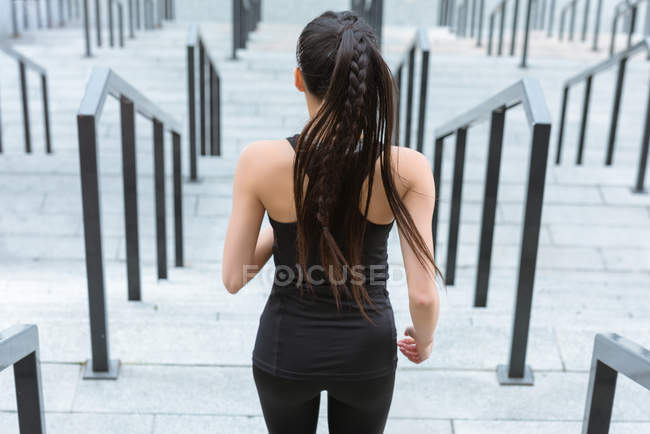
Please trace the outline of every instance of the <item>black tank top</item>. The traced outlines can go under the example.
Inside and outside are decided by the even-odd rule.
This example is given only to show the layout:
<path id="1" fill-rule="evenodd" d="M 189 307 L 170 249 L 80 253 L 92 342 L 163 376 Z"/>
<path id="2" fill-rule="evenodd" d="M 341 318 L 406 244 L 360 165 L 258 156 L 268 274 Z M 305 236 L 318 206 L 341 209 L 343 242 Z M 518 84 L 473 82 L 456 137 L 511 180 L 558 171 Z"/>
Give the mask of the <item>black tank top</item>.
<path id="1" fill-rule="evenodd" d="M 396 333 L 393 313 L 386 287 L 388 275 L 387 250 L 387 239 L 393 224 L 374 224 L 368 220 L 362 250 L 362 268 L 367 281 L 364 285 L 374 303 L 365 307 L 372 323 L 362 316 L 357 305 L 351 298 L 343 297 L 338 310 L 329 283 L 324 279 L 319 283 L 318 270 L 311 275 L 311 288 L 298 288 L 299 275 L 297 267 L 296 234 L 296 223 L 279 222 L 269 218 L 274 234 L 273 255 L 275 266 L 275 279 L 268 301 L 261 316 L 253 354 L 253 365 L 273 375 L 292 379 L 347 380 L 365 380 L 390 374 L 395 369 L 397 361 L 396 344 Z M 298 135 L 287 139 L 295 149 Z"/>

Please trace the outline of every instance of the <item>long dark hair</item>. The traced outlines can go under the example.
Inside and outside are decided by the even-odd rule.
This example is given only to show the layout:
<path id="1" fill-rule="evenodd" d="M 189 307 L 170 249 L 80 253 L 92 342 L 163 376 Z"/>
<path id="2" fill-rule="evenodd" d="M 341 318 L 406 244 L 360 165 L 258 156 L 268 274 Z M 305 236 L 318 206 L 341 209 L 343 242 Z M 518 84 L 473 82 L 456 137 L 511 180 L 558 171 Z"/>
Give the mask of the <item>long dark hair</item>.
<path id="1" fill-rule="evenodd" d="M 304 127 L 297 142 L 293 177 L 295 204 L 297 216 L 297 241 L 298 261 L 304 273 L 310 257 L 310 246 L 318 246 L 321 264 L 330 274 L 330 284 L 336 303 L 340 306 L 341 292 L 352 296 L 364 317 L 368 318 L 363 304 L 373 304 L 364 285 L 357 283 L 340 284 L 353 266 L 361 263 L 362 248 L 377 159 L 380 159 L 381 177 L 388 201 L 400 231 L 414 251 L 419 262 L 434 274 L 437 270 L 432 255 L 398 194 L 391 165 L 391 141 L 394 118 L 394 80 L 377 47 L 374 31 L 365 21 L 352 12 L 334 12 L 328 11 L 311 21 L 302 31 L 297 44 L 297 62 L 308 91 L 323 102 L 319 111 Z M 362 209 L 360 205 L 362 187 L 367 178 L 367 192 Z"/>

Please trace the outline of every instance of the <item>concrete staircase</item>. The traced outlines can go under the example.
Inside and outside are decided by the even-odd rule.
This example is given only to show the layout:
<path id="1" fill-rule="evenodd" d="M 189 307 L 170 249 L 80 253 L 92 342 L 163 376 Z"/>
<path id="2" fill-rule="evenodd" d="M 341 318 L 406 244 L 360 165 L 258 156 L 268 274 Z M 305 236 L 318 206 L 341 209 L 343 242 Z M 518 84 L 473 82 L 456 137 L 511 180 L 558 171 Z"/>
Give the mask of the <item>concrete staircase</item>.
<path id="1" fill-rule="evenodd" d="M 186 123 L 185 24 L 168 23 L 163 30 L 140 35 L 123 50 L 101 50 L 94 59 L 83 59 L 79 30 L 69 29 L 29 34 L 15 46 L 44 64 L 50 73 L 54 155 L 43 156 L 39 128 L 33 126 L 34 154 L 23 155 L 19 97 L 12 62 L 3 57 L 0 78 L 5 149 L 0 158 L 0 330 L 17 322 L 39 324 L 47 426 L 50 433 L 252 433 L 265 432 L 250 370 L 250 358 L 259 315 L 269 294 L 272 271 L 269 267 L 237 296 L 229 296 L 220 283 L 220 261 L 231 198 L 232 175 L 240 149 L 252 140 L 285 137 L 301 129 L 307 115 L 302 97 L 292 86 L 295 41 L 302 26 L 263 22 L 238 62 L 229 61 L 229 25 L 210 20 L 200 26 L 222 76 L 222 158 L 200 157 L 199 183 L 183 182 L 187 267 L 171 268 L 168 281 L 156 280 L 151 124 L 137 121 L 137 151 L 143 302 L 127 302 L 118 105 L 109 101 L 99 129 L 102 213 L 111 356 L 122 360 L 120 378 L 114 382 L 82 381 L 81 366 L 90 353 L 75 115 L 91 65 L 109 66 L 178 119 Z M 528 358 L 537 380 L 534 387 L 499 387 L 494 366 L 507 362 L 529 141 L 529 134 L 520 109 L 508 113 L 488 309 L 471 309 L 479 235 L 487 139 L 485 124 L 469 130 L 457 284 L 442 290 L 443 309 L 433 357 L 422 365 L 414 366 L 400 356 L 396 390 L 387 433 L 578 433 L 582 419 L 594 333 L 614 331 L 648 347 L 650 340 L 650 198 L 631 193 L 646 97 L 647 65 L 641 57 L 629 64 L 614 168 L 601 167 L 614 77 L 608 73 L 595 79 L 585 165 L 575 169 L 567 158 L 562 166 L 549 165 Z M 562 81 L 603 55 L 587 51 L 577 57 L 564 45 L 548 45 L 558 54 L 534 58 L 528 70 L 517 69 L 518 58 L 489 58 L 466 41 L 459 41 L 444 29 L 429 29 L 433 49 L 430 67 L 425 154 L 431 158 L 434 127 L 526 75 L 537 77 L 542 83 L 552 115 L 557 116 Z M 648 392 L 620 378 L 612 433 L 638 433 L 650 430 Z M 453 146 L 448 143 L 442 177 L 440 245 L 436 256 L 444 272 Z M 0 373 L 0 434 L 18 433 L 10 369 Z M 387 60 L 395 66 L 414 28 L 388 25 L 384 36 Z M 410 323 L 405 284 L 396 279 L 389 284 L 399 332 Z M 573 153 L 581 108 L 571 106 L 566 134 L 565 157 Z M 394 276 L 398 277 L 401 260 L 396 233 L 392 233 L 389 247 Z M 32 118 L 39 118 L 38 93 L 34 85 Z M 187 145 L 183 136 L 184 169 L 187 165 Z M 165 142 L 169 175 L 171 146 Z M 324 418 L 319 425 L 319 433 L 327 432 Z M 572 96 L 574 103 L 581 99 L 578 89 Z"/>

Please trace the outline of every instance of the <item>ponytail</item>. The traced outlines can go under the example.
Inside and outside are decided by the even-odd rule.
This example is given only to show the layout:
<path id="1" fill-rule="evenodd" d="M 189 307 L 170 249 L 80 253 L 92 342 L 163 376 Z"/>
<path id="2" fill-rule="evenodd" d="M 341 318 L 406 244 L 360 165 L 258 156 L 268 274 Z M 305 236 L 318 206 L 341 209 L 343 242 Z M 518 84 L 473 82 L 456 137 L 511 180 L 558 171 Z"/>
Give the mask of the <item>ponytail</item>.
<path id="1" fill-rule="evenodd" d="M 375 35 L 371 27 L 354 13 L 345 11 L 340 13 L 326 12 L 307 25 L 300 36 L 297 52 L 298 61 L 307 89 L 323 101 L 319 111 L 305 126 L 298 139 L 294 169 L 294 197 L 297 216 L 297 242 L 298 260 L 304 276 L 308 276 L 306 266 L 310 262 L 311 246 L 318 246 L 319 262 L 330 274 L 328 279 L 336 304 L 340 307 L 342 294 L 352 297 L 363 315 L 370 320 L 364 306 L 373 304 L 365 287 L 357 282 L 346 282 L 352 267 L 361 263 L 361 254 L 377 159 L 380 159 L 382 179 L 388 200 L 399 227 L 407 232 L 407 241 L 412 245 L 420 262 L 434 265 L 432 256 L 401 200 L 393 180 L 390 153 L 393 130 L 393 99 L 394 83 L 390 72 L 377 48 Z M 361 213 L 359 212 L 361 191 L 366 179 L 368 187 Z"/>

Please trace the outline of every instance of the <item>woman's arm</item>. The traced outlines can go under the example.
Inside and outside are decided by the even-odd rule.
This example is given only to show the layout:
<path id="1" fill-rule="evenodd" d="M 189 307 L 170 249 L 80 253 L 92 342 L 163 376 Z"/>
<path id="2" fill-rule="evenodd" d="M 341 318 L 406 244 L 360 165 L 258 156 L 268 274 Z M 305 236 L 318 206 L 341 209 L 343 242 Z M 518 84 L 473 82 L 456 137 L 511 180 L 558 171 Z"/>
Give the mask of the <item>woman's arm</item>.
<path id="1" fill-rule="evenodd" d="M 419 262 L 415 253 L 400 233 L 400 242 L 406 273 L 409 301 L 409 305 L 413 326 L 407 328 L 405 332 L 406 337 L 398 342 L 401 352 L 415 363 L 420 363 L 429 357 L 433 344 L 433 338 L 439 315 L 439 301 L 438 292 L 433 271 L 428 264 L 423 265 Z M 409 189 L 402 200 L 433 257 L 432 228 L 431 224 L 435 200 L 435 188 L 431 169 L 427 159 L 421 154 L 412 151 L 407 153 L 400 150 L 400 157 L 405 159 L 406 177 L 409 182 Z"/>
<path id="2" fill-rule="evenodd" d="M 260 227 L 265 211 L 264 207 L 258 196 L 257 187 L 257 180 L 262 168 L 264 160 L 257 155 L 255 143 L 245 148 L 239 159 L 233 182 L 233 205 L 224 246 L 222 269 L 222 280 L 227 290 L 231 293 L 236 293 L 250 280 L 254 277 L 268 260 L 271 255 L 273 240 L 272 228 L 268 227 L 260 232 Z"/>

